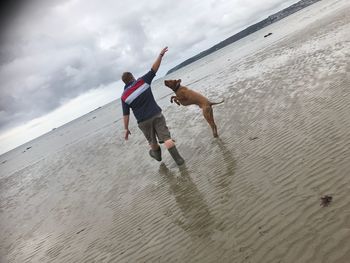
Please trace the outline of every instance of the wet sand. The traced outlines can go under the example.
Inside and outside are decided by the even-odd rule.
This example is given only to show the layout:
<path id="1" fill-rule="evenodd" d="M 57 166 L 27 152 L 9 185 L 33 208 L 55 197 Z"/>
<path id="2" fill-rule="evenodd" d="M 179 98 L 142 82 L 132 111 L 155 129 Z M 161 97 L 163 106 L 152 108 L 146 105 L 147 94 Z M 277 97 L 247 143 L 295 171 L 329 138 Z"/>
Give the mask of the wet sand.
<path id="1" fill-rule="evenodd" d="M 147 145 L 135 122 L 131 123 L 132 134 L 128 143 L 122 140 L 122 124 L 117 116 L 120 112 L 119 106 L 109 105 L 65 127 L 56 130 L 28 145 L 0 157 L 0 262 L 283 262 L 348 262 L 350 255 L 350 82 L 350 3 L 346 0 L 336 1 L 324 0 L 303 10 L 174 73 L 167 78 L 182 78 L 183 84 L 199 91 L 214 101 L 225 97 L 225 103 L 213 107 L 220 138 L 212 139 L 211 130 L 196 106 L 180 107 L 169 102 L 170 92 L 158 81 L 154 87 L 178 148 L 186 160 L 186 165 L 178 168 L 163 147 L 163 162 L 159 163 L 149 158 Z M 334 196 L 328 208 L 320 206 L 320 198 L 326 194 Z M 273 35 L 263 38 L 270 31 Z"/>

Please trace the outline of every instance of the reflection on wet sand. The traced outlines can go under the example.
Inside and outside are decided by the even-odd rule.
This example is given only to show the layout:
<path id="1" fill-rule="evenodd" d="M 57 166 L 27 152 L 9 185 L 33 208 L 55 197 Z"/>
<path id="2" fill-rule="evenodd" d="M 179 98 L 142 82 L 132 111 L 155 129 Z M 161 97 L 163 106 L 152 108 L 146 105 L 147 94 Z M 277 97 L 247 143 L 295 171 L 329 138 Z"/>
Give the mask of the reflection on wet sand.
<path id="1" fill-rule="evenodd" d="M 181 176 L 177 177 L 163 162 L 159 168 L 159 173 L 168 183 L 170 188 L 170 192 L 175 198 L 176 202 L 182 213 L 185 219 L 184 221 L 176 221 L 179 226 L 193 237 L 207 237 L 211 234 L 215 220 L 211 214 L 208 206 L 201 193 L 193 182 L 186 166 L 180 167 L 180 172 Z"/>

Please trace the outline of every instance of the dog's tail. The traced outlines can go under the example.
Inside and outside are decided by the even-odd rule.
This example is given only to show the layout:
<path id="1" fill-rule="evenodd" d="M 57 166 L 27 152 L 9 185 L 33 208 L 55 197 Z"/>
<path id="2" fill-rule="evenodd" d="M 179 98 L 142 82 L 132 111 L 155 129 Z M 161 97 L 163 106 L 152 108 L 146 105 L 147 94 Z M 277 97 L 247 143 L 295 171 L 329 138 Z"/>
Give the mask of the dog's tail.
<path id="1" fill-rule="evenodd" d="M 210 106 L 220 104 L 224 102 L 224 98 L 222 101 L 218 102 L 210 102 Z"/>

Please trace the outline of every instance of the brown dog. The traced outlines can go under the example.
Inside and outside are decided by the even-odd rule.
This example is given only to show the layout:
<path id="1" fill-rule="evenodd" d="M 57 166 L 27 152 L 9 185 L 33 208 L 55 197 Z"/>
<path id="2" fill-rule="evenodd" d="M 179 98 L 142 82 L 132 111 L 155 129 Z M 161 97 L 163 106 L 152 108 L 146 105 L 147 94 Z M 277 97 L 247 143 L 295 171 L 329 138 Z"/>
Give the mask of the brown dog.
<path id="1" fill-rule="evenodd" d="M 216 103 L 210 102 L 207 98 L 200 94 L 184 86 L 180 85 L 182 79 L 177 80 L 164 80 L 164 84 L 175 92 L 176 96 L 172 96 L 170 100 L 172 104 L 174 100 L 175 104 L 186 106 L 194 104 L 198 105 L 202 110 L 205 118 L 209 124 L 212 129 L 214 137 L 218 137 L 217 129 L 216 125 L 214 121 L 212 106 L 213 105 L 219 104 L 224 102 L 224 99 L 220 102 Z"/>

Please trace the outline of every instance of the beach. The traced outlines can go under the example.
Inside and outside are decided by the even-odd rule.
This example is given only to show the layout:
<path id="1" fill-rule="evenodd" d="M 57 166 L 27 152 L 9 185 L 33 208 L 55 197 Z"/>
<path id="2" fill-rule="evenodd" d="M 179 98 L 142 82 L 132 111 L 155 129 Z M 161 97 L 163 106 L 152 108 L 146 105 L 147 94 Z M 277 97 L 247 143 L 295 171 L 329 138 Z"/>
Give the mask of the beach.
<path id="1" fill-rule="evenodd" d="M 249 262 L 331 262 L 346 263 L 350 257 L 350 72 L 350 2 L 346 0 L 322 0 L 294 14 L 154 82 L 152 88 L 167 120 L 167 124 L 179 151 L 187 162 L 179 168 L 162 145 L 163 161 L 157 162 L 149 157 L 147 144 L 132 115 L 130 125 L 131 135 L 128 141 L 124 140 L 120 101 L 115 101 L 22 146 L 0 156 L 0 262 Z M 226 100 L 223 104 L 213 106 L 215 122 L 218 128 L 219 138 L 213 138 L 210 127 L 203 117 L 200 109 L 194 105 L 185 107 L 169 103 L 173 92 L 163 84 L 164 79 L 182 79 L 182 84 L 201 93 L 213 101 Z M 320 198 L 325 195 L 333 196 L 329 206 L 322 206 Z"/>

